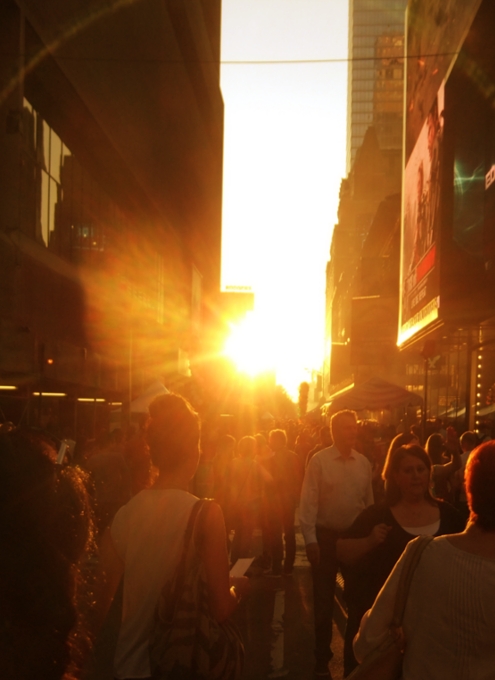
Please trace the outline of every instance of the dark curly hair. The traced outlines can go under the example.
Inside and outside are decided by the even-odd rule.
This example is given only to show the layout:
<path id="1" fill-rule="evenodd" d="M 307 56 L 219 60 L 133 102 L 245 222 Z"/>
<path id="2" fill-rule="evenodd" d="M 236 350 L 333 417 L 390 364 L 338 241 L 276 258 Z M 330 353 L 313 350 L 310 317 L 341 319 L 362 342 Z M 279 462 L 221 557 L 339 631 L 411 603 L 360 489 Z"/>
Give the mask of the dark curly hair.
<path id="1" fill-rule="evenodd" d="M 30 433 L 15 432 L 0 435 L 0 665 L 2 678 L 57 680 L 73 677 L 81 661 L 88 639 L 80 605 L 84 591 L 80 565 L 92 545 L 93 525 L 85 474 L 77 468 L 56 465 L 56 453 L 40 437 Z"/>

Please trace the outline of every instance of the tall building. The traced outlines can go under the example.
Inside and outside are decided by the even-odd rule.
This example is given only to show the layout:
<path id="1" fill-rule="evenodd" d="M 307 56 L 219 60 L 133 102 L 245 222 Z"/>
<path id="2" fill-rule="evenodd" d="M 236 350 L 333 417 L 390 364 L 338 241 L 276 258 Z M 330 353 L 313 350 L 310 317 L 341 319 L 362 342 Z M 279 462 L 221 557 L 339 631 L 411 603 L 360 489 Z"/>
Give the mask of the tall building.
<path id="1" fill-rule="evenodd" d="M 400 193 L 403 128 L 405 25 L 407 0 L 350 0 L 349 25 L 348 105 L 347 122 L 347 177 L 341 186 L 338 222 L 334 229 L 327 273 L 326 347 L 324 389 L 336 389 L 365 373 L 355 364 L 359 353 L 351 349 L 354 308 L 353 297 L 362 295 L 361 276 L 361 261 L 366 255 L 364 250 L 373 223 L 382 225 L 383 220 L 377 218 L 376 212 L 383 201 Z M 376 371 L 383 373 L 383 366 L 373 366 Z"/>
<path id="2" fill-rule="evenodd" d="M 361 265 L 363 258 L 369 250 L 370 232 L 376 222 L 375 229 L 382 229 L 382 215 L 376 215 L 384 198 L 400 194 L 400 175 L 390 171 L 386 155 L 379 147 L 375 129 L 372 125 L 367 131 L 348 177 L 341 184 L 338 214 L 338 222 L 334 228 L 330 251 L 330 261 L 327 268 L 326 313 L 326 343 L 327 351 L 326 364 L 328 372 L 324 377 L 324 389 L 331 391 L 337 390 L 356 379 L 361 373 L 353 363 L 354 352 L 352 327 L 355 310 L 353 301 L 356 296 L 368 295 L 368 288 L 363 289 Z M 380 367 L 380 376 L 389 379 L 390 375 L 383 375 Z M 369 295 L 377 296 L 375 289 Z M 394 220 L 387 217 L 388 223 Z"/>
<path id="3" fill-rule="evenodd" d="M 380 148 L 385 151 L 399 150 L 402 144 L 403 92 L 403 82 L 404 66 L 402 56 L 404 52 L 404 36 L 406 0 L 350 0 L 349 17 L 348 113 L 347 118 L 347 173 L 350 172 L 357 150 L 362 144 L 366 131 L 371 125 L 375 126 Z"/>
<path id="4" fill-rule="evenodd" d="M 0 5 L 0 32 L 3 54 L 0 65 L 0 411 L 16 423 L 21 420 L 60 432 L 69 427 L 76 436 L 93 435 L 113 404 L 124 401 L 124 409 L 158 377 L 173 389 L 175 382 L 188 378 L 188 366 L 200 355 L 219 301 L 222 185 L 223 107 L 219 78 L 221 1 L 217 0 L 150 0 L 140 3 L 63 0 L 5 0 Z"/>

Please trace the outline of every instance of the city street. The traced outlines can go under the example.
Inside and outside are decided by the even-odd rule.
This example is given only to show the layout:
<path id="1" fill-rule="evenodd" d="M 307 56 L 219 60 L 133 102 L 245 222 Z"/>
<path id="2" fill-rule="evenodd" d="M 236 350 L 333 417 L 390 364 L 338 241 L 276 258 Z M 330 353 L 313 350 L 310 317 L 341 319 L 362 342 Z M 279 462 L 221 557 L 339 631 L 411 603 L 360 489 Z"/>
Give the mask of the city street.
<path id="1" fill-rule="evenodd" d="M 146 680 L 151 675 L 238 675 L 240 680 L 344 678 L 344 635 L 347 623 L 346 673 L 353 663 L 352 636 L 360 661 L 368 660 L 393 623 L 405 631 L 404 678 L 495 678 L 495 83 L 495 0 L 0 0 L 0 622 L 0 679 Z M 280 533 L 288 537 L 284 556 Z"/>
<path id="2" fill-rule="evenodd" d="M 293 576 L 275 578 L 264 575 L 254 567 L 251 580 L 252 588 L 250 595 L 241 603 L 235 615 L 235 620 L 241 631 L 245 645 L 246 656 L 243 680 L 260 680 L 285 677 L 289 680 L 306 680 L 312 677 L 314 636 L 313 631 L 313 600 L 310 568 L 305 555 L 302 535 L 297 532 L 297 555 Z M 85 680 L 112 680 L 112 656 L 118 622 L 119 609 L 117 601 L 108 618 L 107 623 L 96 645 L 94 658 L 85 676 Z M 343 611 L 337 598 L 334 628 L 333 657 L 330 667 L 334 680 L 342 678 L 343 627 L 345 623 Z M 259 545 L 255 545 L 255 552 L 259 552 Z M 259 543 L 259 537 L 255 537 L 255 544 Z"/>

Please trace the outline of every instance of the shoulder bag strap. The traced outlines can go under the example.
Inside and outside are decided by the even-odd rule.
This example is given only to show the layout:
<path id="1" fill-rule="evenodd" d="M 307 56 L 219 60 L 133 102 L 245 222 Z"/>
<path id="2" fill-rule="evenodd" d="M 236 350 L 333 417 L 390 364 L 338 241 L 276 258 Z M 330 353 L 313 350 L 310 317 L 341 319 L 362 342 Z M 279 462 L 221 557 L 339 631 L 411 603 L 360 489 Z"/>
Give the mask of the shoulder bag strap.
<path id="1" fill-rule="evenodd" d="M 188 553 L 190 548 L 196 521 L 198 514 L 207 500 L 198 500 L 194 505 L 191 511 L 189 519 L 187 524 L 185 533 L 182 554 L 177 569 L 177 578 L 175 583 L 175 587 L 173 595 L 174 609 L 178 601 L 184 585 L 186 565 Z"/>
<path id="2" fill-rule="evenodd" d="M 202 532 L 204 527 L 205 517 L 207 513 L 209 507 L 214 501 L 211 499 L 201 499 L 198 503 L 199 506 L 197 515 L 194 524 L 192 528 L 192 535 L 191 540 L 198 539 L 197 533 L 199 530 L 201 538 L 203 536 Z M 196 550 L 201 551 L 202 548 L 200 543 L 196 542 L 195 546 Z"/>
<path id="3" fill-rule="evenodd" d="M 422 536 L 415 540 L 408 551 L 402 570 L 399 581 L 392 622 L 392 625 L 397 628 L 401 626 L 407 602 L 410 587 L 415 570 L 421 558 L 422 554 L 425 549 L 434 538 L 431 536 Z"/>

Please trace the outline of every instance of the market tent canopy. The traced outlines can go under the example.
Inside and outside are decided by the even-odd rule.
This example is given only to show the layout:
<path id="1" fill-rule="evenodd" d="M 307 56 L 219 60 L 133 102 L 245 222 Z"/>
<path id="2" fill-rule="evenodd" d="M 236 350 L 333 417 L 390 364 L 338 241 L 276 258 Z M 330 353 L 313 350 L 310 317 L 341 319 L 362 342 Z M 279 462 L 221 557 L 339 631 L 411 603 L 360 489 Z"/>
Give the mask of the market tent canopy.
<path id="1" fill-rule="evenodd" d="M 339 392 L 324 405 L 328 409 L 334 410 L 349 409 L 358 411 L 365 410 L 373 410 L 393 408 L 410 405 L 414 406 L 418 406 L 422 405 L 423 401 L 422 397 L 399 386 L 388 382 L 378 377 L 374 377 L 359 385 L 352 386 L 347 390 Z"/>
<path id="2" fill-rule="evenodd" d="M 152 400 L 157 396 L 164 394 L 168 394 L 169 390 L 160 382 L 156 381 L 141 395 L 139 397 L 132 401 L 130 407 L 131 413 L 148 413 L 148 407 Z"/>

